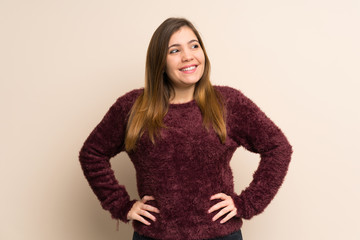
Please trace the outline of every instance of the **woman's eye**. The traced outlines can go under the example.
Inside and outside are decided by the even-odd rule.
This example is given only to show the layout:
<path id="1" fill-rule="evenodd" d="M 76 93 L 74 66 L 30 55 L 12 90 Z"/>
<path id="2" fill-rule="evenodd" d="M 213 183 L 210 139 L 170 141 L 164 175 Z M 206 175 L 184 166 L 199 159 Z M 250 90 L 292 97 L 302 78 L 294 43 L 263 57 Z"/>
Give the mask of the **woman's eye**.
<path id="1" fill-rule="evenodd" d="M 196 44 L 191 47 L 193 48 L 199 48 L 199 46 L 200 45 Z"/>
<path id="2" fill-rule="evenodd" d="M 178 49 L 174 49 L 170 51 L 170 54 L 178 52 Z"/>

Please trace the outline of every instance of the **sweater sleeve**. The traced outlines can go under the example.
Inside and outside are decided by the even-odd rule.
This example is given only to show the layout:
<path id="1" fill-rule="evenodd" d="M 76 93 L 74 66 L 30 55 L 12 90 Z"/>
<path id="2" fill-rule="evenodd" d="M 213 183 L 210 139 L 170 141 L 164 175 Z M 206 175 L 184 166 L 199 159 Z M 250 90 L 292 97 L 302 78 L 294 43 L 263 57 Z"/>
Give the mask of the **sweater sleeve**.
<path id="1" fill-rule="evenodd" d="M 111 107 L 105 115 L 102 120 L 89 135 L 80 151 L 79 156 L 80 163 L 84 174 L 91 188 L 101 203 L 103 208 L 110 211 L 111 215 L 114 219 L 119 219 L 127 223 L 127 214 L 136 201 L 137 200 L 131 200 L 124 186 L 119 184 L 110 165 L 110 159 L 120 152 L 124 150 L 124 140 L 126 125 L 126 113 L 122 104 L 121 97 Z"/>
<path id="2" fill-rule="evenodd" d="M 233 139 L 241 146 L 252 152 L 259 154 L 261 159 L 258 167 L 253 175 L 253 179 L 249 186 L 238 195 L 234 192 L 232 197 L 237 208 L 237 216 L 245 219 L 249 219 L 262 212 L 275 196 L 279 189 L 286 175 L 292 154 L 292 148 L 287 139 L 280 129 L 249 99 L 243 95 L 240 91 L 236 91 L 232 106 L 229 115 L 229 124 L 231 131 L 229 135 Z"/>

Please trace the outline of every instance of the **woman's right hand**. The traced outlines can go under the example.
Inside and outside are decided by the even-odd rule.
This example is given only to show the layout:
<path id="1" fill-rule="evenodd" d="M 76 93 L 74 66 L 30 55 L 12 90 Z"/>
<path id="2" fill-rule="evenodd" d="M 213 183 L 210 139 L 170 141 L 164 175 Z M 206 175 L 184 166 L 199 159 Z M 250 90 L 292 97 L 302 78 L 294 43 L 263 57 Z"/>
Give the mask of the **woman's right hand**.
<path id="1" fill-rule="evenodd" d="M 145 203 L 150 200 L 155 200 L 153 196 L 147 196 L 145 195 L 142 199 L 135 202 L 130 210 L 127 215 L 127 219 L 130 220 L 137 220 L 147 225 L 151 225 L 151 223 L 150 223 L 143 218 L 142 216 L 144 216 L 154 221 L 156 221 L 156 219 L 149 211 L 158 213 L 160 212 L 157 208 L 150 205 L 146 204 Z"/>

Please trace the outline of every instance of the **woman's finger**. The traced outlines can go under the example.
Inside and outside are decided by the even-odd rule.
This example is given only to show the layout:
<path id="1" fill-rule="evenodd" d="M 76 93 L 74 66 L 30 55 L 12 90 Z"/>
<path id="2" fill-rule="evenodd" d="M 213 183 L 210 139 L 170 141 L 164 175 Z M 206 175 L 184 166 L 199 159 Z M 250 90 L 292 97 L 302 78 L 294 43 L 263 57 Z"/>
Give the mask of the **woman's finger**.
<path id="1" fill-rule="evenodd" d="M 234 205 L 233 201 L 231 197 L 223 193 L 218 193 L 212 196 L 211 196 L 210 200 L 219 199 L 220 199 L 224 200 L 214 205 L 210 208 L 208 212 L 210 213 L 219 209 L 225 207 L 229 205 Z"/>
<path id="2" fill-rule="evenodd" d="M 153 200 L 154 200 L 156 199 L 152 196 L 145 195 L 142 199 L 141 201 L 144 203 L 146 203 L 146 201 Z"/>
<path id="3" fill-rule="evenodd" d="M 134 220 L 140 221 L 141 222 L 147 225 L 151 225 L 151 223 L 149 222 L 141 216 L 137 214 L 136 214 L 133 219 Z"/>
<path id="4" fill-rule="evenodd" d="M 217 199 L 221 199 L 224 200 L 228 198 L 229 196 L 223 193 L 219 193 L 212 195 L 210 199 L 211 200 Z"/>
<path id="5" fill-rule="evenodd" d="M 226 222 L 230 219 L 236 215 L 237 211 L 235 208 L 234 210 L 233 210 L 227 214 L 225 218 L 223 218 L 220 222 L 221 224 Z"/>
<path id="6" fill-rule="evenodd" d="M 140 210 L 138 213 L 139 215 L 144 216 L 154 221 L 156 221 L 156 217 L 152 215 L 152 214 L 147 211 L 143 210 Z"/>
<path id="7" fill-rule="evenodd" d="M 160 213 L 159 209 L 155 207 L 150 205 L 144 204 L 142 208 L 145 210 L 153 212 Z"/>
<path id="8" fill-rule="evenodd" d="M 208 211 L 210 213 L 217 210 L 221 209 L 213 218 L 212 220 L 215 221 L 222 216 L 226 215 L 220 222 L 220 223 L 224 223 L 236 215 L 237 211 L 237 209 L 234 204 L 232 197 L 223 193 L 218 193 L 211 196 L 210 200 L 216 199 L 220 199 L 224 200 L 212 206 Z"/>
<path id="9" fill-rule="evenodd" d="M 150 200 L 155 200 L 153 196 L 145 196 L 140 200 L 139 200 L 133 205 L 128 214 L 128 219 L 131 220 L 137 220 L 147 225 L 151 225 L 151 223 L 147 221 L 144 217 L 148 217 L 146 218 L 153 220 L 151 221 L 156 221 L 156 217 L 152 215 L 149 211 L 158 213 L 161 212 L 157 208 L 150 205 L 144 203 Z"/>
<path id="10" fill-rule="evenodd" d="M 208 211 L 210 213 L 219 209 L 225 207 L 229 205 L 229 203 L 225 201 L 222 201 L 212 206 Z"/>
<path id="11" fill-rule="evenodd" d="M 233 210 L 233 207 L 232 206 L 228 206 L 226 207 L 221 210 L 213 217 L 213 221 L 215 221 L 222 216 Z"/>

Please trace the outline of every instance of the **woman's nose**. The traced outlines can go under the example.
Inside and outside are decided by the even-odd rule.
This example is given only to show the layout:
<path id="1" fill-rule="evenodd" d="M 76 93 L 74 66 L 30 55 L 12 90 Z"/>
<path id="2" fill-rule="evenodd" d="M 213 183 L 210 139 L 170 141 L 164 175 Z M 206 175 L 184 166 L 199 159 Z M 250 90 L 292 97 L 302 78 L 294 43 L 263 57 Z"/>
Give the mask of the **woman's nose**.
<path id="1" fill-rule="evenodd" d="M 194 58 L 193 57 L 192 53 L 188 50 L 185 50 L 181 53 L 183 53 L 182 56 L 182 61 L 187 62 L 185 61 L 190 61 Z"/>

